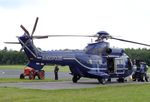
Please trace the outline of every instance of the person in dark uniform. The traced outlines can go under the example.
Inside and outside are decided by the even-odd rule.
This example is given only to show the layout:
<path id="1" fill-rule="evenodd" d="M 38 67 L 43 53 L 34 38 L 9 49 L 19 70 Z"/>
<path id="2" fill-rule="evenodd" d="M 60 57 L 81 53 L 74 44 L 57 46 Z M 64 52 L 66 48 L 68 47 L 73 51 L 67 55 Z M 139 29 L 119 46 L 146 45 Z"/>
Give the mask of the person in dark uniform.
<path id="1" fill-rule="evenodd" d="M 56 65 L 54 69 L 55 79 L 56 80 L 58 80 L 58 75 L 59 67 Z"/>

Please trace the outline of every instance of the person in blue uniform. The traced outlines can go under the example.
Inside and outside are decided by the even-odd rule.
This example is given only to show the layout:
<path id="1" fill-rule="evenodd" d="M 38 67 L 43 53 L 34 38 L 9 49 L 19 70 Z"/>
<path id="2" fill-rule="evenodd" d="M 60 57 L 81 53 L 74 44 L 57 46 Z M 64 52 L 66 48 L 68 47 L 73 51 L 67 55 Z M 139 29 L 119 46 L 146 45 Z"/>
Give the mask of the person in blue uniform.
<path id="1" fill-rule="evenodd" d="M 58 75 L 59 67 L 56 65 L 54 69 L 55 80 L 58 80 Z"/>
<path id="2" fill-rule="evenodd" d="M 148 65 L 144 62 L 140 62 L 140 72 L 142 76 L 141 82 L 142 81 L 144 81 L 143 77 L 144 78 L 146 79 L 144 80 L 148 82 L 149 81 L 149 77 L 147 73 L 148 69 Z"/>

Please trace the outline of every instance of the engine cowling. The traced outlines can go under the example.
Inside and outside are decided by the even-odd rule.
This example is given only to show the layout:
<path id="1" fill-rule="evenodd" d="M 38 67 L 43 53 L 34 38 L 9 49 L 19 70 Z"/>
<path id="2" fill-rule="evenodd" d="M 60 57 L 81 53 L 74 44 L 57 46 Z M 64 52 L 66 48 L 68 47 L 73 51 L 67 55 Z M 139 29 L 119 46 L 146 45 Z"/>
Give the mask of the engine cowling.
<path id="1" fill-rule="evenodd" d="M 125 52 L 124 51 L 123 49 L 111 48 L 107 48 L 106 51 L 107 54 L 110 55 L 121 55 Z"/>

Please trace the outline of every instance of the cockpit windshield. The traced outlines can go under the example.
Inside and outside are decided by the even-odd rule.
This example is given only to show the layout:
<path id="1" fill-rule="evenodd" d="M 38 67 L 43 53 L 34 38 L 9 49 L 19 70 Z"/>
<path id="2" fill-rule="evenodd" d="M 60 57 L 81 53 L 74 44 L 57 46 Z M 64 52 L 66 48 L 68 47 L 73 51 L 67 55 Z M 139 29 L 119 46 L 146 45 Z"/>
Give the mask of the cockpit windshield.
<path id="1" fill-rule="evenodd" d="M 88 44 L 89 45 L 85 48 L 85 52 L 88 54 L 90 54 L 101 55 L 103 51 L 107 48 L 109 48 L 109 43 L 107 42 L 100 42 L 96 43 Z"/>

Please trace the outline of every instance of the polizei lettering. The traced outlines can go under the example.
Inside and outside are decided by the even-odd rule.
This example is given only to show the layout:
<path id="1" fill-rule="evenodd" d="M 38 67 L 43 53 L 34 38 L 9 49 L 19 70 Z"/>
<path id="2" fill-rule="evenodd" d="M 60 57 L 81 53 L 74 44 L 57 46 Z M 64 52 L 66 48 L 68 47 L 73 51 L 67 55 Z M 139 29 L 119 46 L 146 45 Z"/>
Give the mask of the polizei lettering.
<path id="1" fill-rule="evenodd" d="M 41 57 L 43 58 L 41 59 L 46 60 L 50 60 L 61 61 L 62 60 L 62 56 L 55 56 L 45 55 Z"/>

